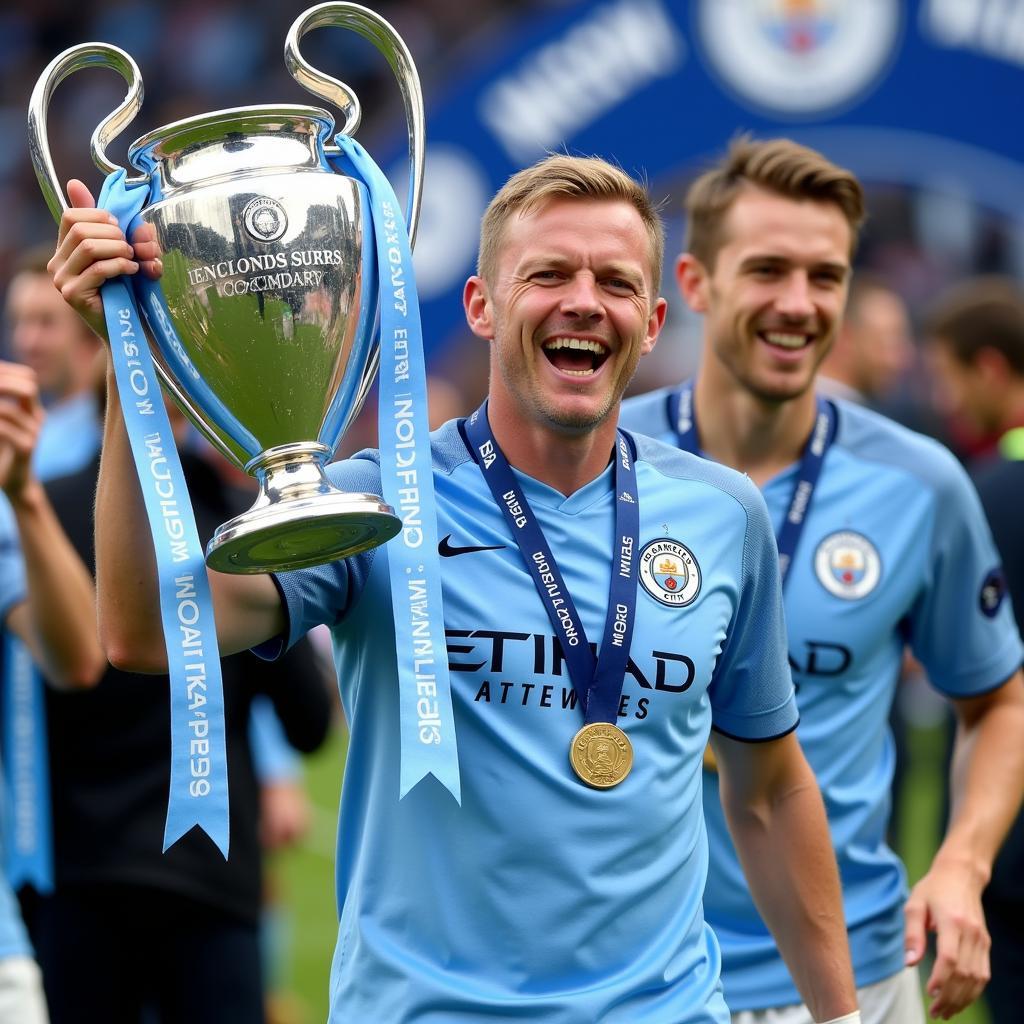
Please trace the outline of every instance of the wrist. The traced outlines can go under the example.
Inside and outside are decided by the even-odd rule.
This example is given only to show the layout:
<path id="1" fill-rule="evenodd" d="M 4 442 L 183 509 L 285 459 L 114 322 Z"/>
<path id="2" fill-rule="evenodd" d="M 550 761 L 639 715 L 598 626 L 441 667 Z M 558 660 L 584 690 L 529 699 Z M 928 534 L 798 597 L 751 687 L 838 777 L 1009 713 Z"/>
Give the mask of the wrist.
<path id="1" fill-rule="evenodd" d="M 21 514 L 31 514 L 38 511 L 43 505 L 45 501 L 45 493 L 41 483 L 33 477 L 25 481 L 15 491 L 5 491 L 6 495 L 16 515 Z"/>
<path id="2" fill-rule="evenodd" d="M 822 1022 L 819 1024 L 862 1024 L 860 1011 L 856 1010 L 851 1013 Z"/>
<path id="3" fill-rule="evenodd" d="M 932 869 L 955 871 L 969 880 L 976 886 L 979 892 L 987 886 L 991 877 L 991 863 L 984 858 L 959 850 L 939 847 L 932 864 Z"/>

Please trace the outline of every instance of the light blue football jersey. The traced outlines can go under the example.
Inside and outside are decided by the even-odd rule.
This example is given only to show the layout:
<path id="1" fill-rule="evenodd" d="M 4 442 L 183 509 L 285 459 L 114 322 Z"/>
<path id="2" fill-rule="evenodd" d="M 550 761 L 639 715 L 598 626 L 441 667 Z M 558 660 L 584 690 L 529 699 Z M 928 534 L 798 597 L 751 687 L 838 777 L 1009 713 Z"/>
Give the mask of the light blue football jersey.
<path id="1" fill-rule="evenodd" d="M 902 907 L 907 894 L 903 867 L 885 841 L 895 754 L 888 721 L 906 642 L 926 668 L 933 685 L 950 697 L 971 697 L 1001 684 L 1020 666 L 1022 653 L 1008 600 L 993 603 L 986 589 L 999 561 L 976 494 L 956 459 L 942 446 L 857 405 L 836 400 L 838 423 L 787 579 L 784 597 L 791 663 L 800 714 L 798 737 L 822 789 L 843 885 L 845 909 L 857 985 L 865 986 L 901 971 L 904 957 Z M 725 826 L 715 774 L 705 773 L 705 801 L 712 867 L 706 892 L 705 912 L 722 945 L 724 991 L 731 1010 L 758 1009 L 801 1002 L 771 936 L 757 914 Z M 621 424 L 675 444 L 676 435 L 668 417 L 668 388 L 624 403 Z M 797 470 L 795 465 L 768 482 L 763 491 L 776 530 L 788 512 Z"/>
<path id="2" fill-rule="evenodd" d="M 337 872 L 340 924 L 331 980 L 331 1022 L 373 1021 L 379 1024 L 445 1024 L 520 1020 L 548 1024 L 682 1024 L 729 1021 L 719 982 L 719 951 L 700 907 L 708 863 L 699 766 L 712 721 L 733 735 L 765 740 L 793 730 L 796 720 L 782 624 L 776 548 L 764 504 L 755 487 L 734 472 L 641 437 L 636 461 L 641 523 L 635 554 L 640 563 L 635 630 L 617 719 L 634 746 L 634 769 L 619 786 L 601 791 L 585 787 L 571 771 L 568 753 L 583 716 L 544 607 L 497 506 L 454 421 L 432 435 L 446 629 L 462 788 L 461 808 L 432 777 L 399 801 L 399 711 L 387 547 L 345 561 L 277 576 L 288 609 L 290 643 L 319 622 L 331 626 L 341 693 L 351 735 L 343 789 Z M 614 500 L 610 470 L 568 497 L 531 478 L 519 478 L 557 560 L 592 644 L 602 636 L 612 564 Z M 333 482 L 348 491 L 380 492 L 375 452 L 329 467 Z M 281 637 L 257 652 L 270 657 L 285 641 Z"/>

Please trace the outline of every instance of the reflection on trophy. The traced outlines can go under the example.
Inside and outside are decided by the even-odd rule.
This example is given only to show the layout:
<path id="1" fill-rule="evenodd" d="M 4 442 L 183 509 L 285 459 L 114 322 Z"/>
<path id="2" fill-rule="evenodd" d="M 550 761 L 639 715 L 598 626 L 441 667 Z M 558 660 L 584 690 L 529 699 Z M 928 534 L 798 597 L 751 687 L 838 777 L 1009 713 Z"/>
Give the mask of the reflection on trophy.
<path id="1" fill-rule="evenodd" d="M 207 564 L 220 571 L 242 573 L 301 567 L 351 555 L 385 542 L 400 530 L 400 521 L 379 496 L 338 491 L 323 471 L 372 384 L 379 361 L 375 328 L 377 289 L 373 237 L 364 183 L 333 171 L 329 163 L 335 129 L 333 116 L 319 107 L 276 105 L 237 108 L 200 115 L 159 128 L 131 144 L 128 159 L 149 189 L 149 200 L 135 227 L 157 241 L 164 269 L 156 281 L 137 274 L 132 281 L 161 381 L 185 413 L 221 453 L 257 479 L 260 493 L 251 509 L 219 527 L 207 550 Z M 285 60 L 295 80 L 346 115 L 341 132 L 352 135 L 360 123 L 359 103 L 347 86 L 307 65 L 299 53 L 298 42 L 309 29 L 330 25 L 352 28 L 377 45 L 396 74 L 405 103 L 410 149 L 409 229 L 414 235 L 422 183 L 424 135 L 422 101 L 417 74 L 406 46 L 387 22 L 368 9 L 349 3 L 324 3 L 303 13 L 292 26 L 285 47 Z M 119 71 L 130 86 L 124 101 L 94 132 L 92 158 L 105 173 L 115 170 L 104 150 L 141 107 L 143 82 L 132 58 L 114 46 L 92 42 L 64 51 L 43 73 L 32 96 L 29 115 L 30 151 L 47 204 L 58 219 L 65 204 L 48 149 L 45 114 L 55 85 L 83 66 L 103 66 Z"/>

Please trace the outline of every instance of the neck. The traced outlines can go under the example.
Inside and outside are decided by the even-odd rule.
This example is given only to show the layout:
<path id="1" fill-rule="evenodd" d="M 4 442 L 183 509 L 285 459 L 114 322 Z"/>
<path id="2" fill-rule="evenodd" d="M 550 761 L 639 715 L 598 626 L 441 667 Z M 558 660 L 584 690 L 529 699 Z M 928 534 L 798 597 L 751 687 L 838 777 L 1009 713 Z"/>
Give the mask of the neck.
<path id="1" fill-rule="evenodd" d="M 617 427 L 617 417 L 610 416 L 596 428 L 579 434 L 524 418 L 518 410 L 511 408 L 505 396 L 491 395 L 488 407 L 488 420 L 496 441 L 510 464 L 519 471 L 554 488 L 564 495 L 570 495 L 599 476 L 607 466 L 614 447 Z"/>
<path id="2" fill-rule="evenodd" d="M 801 457 L 814 425 L 816 413 L 816 398 L 812 389 L 788 401 L 767 401 L 752 394 L 732 378 L 724 368 L 709 371 L 714 356 L 703 365 L 694 389 L 694 408 L 702 450 L 714 460 L 746 473 L 759 486 Z"/>

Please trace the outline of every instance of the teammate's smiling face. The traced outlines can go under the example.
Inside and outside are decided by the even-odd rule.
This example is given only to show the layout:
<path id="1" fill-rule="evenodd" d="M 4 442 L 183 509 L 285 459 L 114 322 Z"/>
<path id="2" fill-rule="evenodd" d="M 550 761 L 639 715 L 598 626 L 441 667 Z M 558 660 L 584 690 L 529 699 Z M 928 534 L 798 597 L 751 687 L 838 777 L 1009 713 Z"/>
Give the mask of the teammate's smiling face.
<path id="1" fill-rule="evenodd" d="M 555 199 L 530 212 L 513 216 L 505 227 L 493 282 L 471 277 L 465 289 L 466 316 L 474 333 L 492 342 L 490 393 L 492 413 L 506 410 L 550 427 L 582 433 L 602 423 L 615 408 L 641 357 L 652 349 L 664 318 L 665 300 L 654 297 L 650 239 L 639 213 L 625 200 Z"/>
<path id="2" fill-rule="evenodd" d="M 710 270 L 688 253 L 679 258 L 676 277 L 684 297 L 693 310 L 705 314 L 706 354 L 750 392 L 767 401 L 784 401 L 802 395 L 813 384 L 814 374 L 834 340 L 845 303 L 850 272 L 851 229 L 840 208 L 832 203 L 788 198 L 751 186 L 741 192 L 724 218 L 723 241 Z"/>

